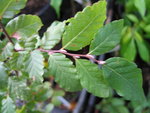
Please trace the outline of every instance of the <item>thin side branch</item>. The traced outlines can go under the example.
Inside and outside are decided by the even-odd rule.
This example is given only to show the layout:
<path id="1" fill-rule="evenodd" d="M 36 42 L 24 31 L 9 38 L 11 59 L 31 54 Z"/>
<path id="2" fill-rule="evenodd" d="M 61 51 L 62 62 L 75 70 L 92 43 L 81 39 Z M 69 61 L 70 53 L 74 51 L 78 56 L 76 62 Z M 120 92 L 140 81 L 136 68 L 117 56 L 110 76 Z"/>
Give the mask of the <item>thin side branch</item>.
<path id="1" fill-rule="evenodd" d="M 5 29 L 5 28 L 1 22 L 0 20 L 0 26 L 3 31 L 5 35 L 12 44 L 14 45 L 14 43 L 9 35 Z"/>

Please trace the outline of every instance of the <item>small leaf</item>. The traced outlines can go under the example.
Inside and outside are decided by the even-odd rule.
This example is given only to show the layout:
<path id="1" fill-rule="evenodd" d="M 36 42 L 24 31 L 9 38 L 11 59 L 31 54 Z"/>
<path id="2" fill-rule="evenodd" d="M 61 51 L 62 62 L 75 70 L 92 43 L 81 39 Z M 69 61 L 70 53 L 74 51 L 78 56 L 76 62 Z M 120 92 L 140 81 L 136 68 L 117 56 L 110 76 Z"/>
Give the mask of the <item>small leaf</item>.
<path id="1" fill-rule="evenodd" d="M 24 43 L 24 48 L 26 51 L 30 51 L 36 48 L 36 46 L 38 39 L 37 40 L 38 35 L 33 35 L 33 36 L 26 38 L 28 39 L 23 39 Z"/>
<path id="2" fill-rule="evenodd" d="M 125 41 L 126 36 L 122 38 L 121 47 L 121 51 L 120 49 L 121 57 L 122 55 L 125 59 L 126 58 L 131 61 L 134 61 L 137 54 L 135 42 L 136 41 L 132 38 L 129 39 L 131 40 Z"/>
<path id="3" fill-rule="evenodd" d="M 42 23 L 39 17 L 38 16 L 28 15 L 23 15 L 25 14 L 21 15 L 15 18 L 10 21 L 9 22 L 6 26 L 6 29 L 9 35 L 12 36 L 15 34 L 17 34 L 17 38 L 23 38 L 21 37 L 26 38 L 27 38 L 35 34 L 37 34 L 37 33 L 41 27 L 42 25 Z"/>
<path id="4" fill-rule="evenodd" d="M 13 46 L 9 41 L 5 47 L 4 47 L 0 57 L 0 60 L 4 61 L 5 60 L 9 57 L 13 55 L 13 50 L 14 50 Z"/>
<path id="5" fill-rule="evenodd" d="M 62 0 L 51 0 L 50 4 L 55 10 L 58 17 L 60 17 L 60 7 L 62 3 Z"/>
<path id="6" fill-rule="evenodd" d="M 35 50 L 34 51 L 30 53 L 30 54 L 27 58 L 25 62 L 25 68 L 26 72 L 30 73 L 29 74 L 29 77 L 38 82 L 42 82 L 43 80 L 42 76 L 44 73 L 44 68 L 43 70 L 44 66 L 44 62 L 43 64 L 44 60 L 43 55 L 39 52 L 41 51 Z"/>
<path id="7" fill-rule="evenodd" d="M 24 60 L 26 55 L 24 54 L 18 53 L 14 53 L 8 62 L 8 66 L 13 70 L 21 70 L 23 67 Z"/>
<path id="8" fill-rule="evenodd" d="M 19 10 L 24 8 L 26 4 L 26 1 L 28 0 L 0 0 L 0 20 L 3 16 L 3 18 L 12 18 L 13 16 L 19 12 Z"/>
<path id="9" fill-rule="evenodd" d="M 106 59 L 106 64 L 104 64 L 102 68 L 103 68 L 103 73 L 106 79 L 109 83 L 112 88 L 116 90 L 119 95 L 125 97 L 125 98 L 130 100 L 135 101 L 141 102 L 141 103 L 145 101 L 145 98 L 144 93 L 142 87 L 142 77 L 141 70 L 137 68 L 137 67 L 134 63 L 130 62 L 123 58 L 115 57 L 117 58 L 111 58 L 107 60 Z"/>
<path id="10" fill-rule="evenodd" d="M 7 84 L 8 76 L 6 72 L 6 68 L 4 67 L 3 62 L 0 62 L 0 90 L 7 87 Z"/>
<path id="11" fill-rule="evenodd" d="M 43 38 L 42 39 L 42 43 L 41 47 L 45 49 L 51 49 L 57 44 L 60 42 L 63 31 L 64 33 L 65 23 L 63 22 L 57 22 L 57 21 L 53 23 L 52 24 L 47 30 L 44 34 Z"/>
<path id="12" fill-rule="evenodd" d="M 8 95 L 7 98 L 2 100 L 2 113 L 16 113 L 15 110 L 15 106 L 13 101 Z"/>
<path id="13" fill-rule="evenodd" d="M 53 54 L 49 56 L 49 68 L 51 73 L 55 78 L 56 82 L 58 82 L 61 87 L 68 91 L 76 91 L 81 90 L 81 87 L 79 79 L 77 73 L 76 69 L 73 64 L 69 59 L 65 57 L 65 55 L 58 53 L 54 54 Z"/>
<path id="14" fill-rule="evenodd" d="M 135 37 L 137 45 L 140 57 L 146 62 L 150 62 L 150 53 L 149 49 L 144 41 L 141 36 L 138 32 L 135 32 L 135 35 L 136 39 Z"/>
<path id="15" fill-rule="evenodd" d="M 123 20 L 117 20 L 119 21 L 115 21 L 106 25 L 102 28 L 100 29 L 96 35 L 94 40 L 92 42 L 90 47 L 90 51 L 89 54 L 98 55 L 105 53 L 109 51 L 115 47 L 120 41 L 121 37 L 121 32 L 123 28 Z"/>
<path id="16" fill-rule="evenodd" d="M 66 28 L 66 30 L 63 36 L 62 42 L 63 44 L 63 48 L 70 50 L 74 50 L 73 51 L 82 49 L 84 47 L 90 44 L 91 41 L 94 37 L 95 33 L 97 33 L 98 29 L 102 27 L 106 18 L 106 1 L 99 1 L 99 2 L 94 4 L 94 5 L 86 7 L 83 11 L 76 14 L 75 17 L 69 20 L 70 23 L 69 24 Z"/>
<path id="17" fill-rule="evenodd" d="M 29 94 L 29 90 L 30 90 L 28 86 L 27 85 L 27 81 L 25 80 L 20 80 L 14 79 L 9 77 L 8 84 L 8 88 L 10 96 L 14 99 L 26 100 L 28 98 Z"/>
<path id="18" fill-rule="evenodd" d="M 143 18 L 144 16 L 146 11 L 146 7 L 145 0 L 134 0 L 134 4 L 136 8 L 137 8 L 140 13 Z"/>
<path id="19" fill-rule="evenodd" d="M 107 83 L 104 78 L 101 70 L 97 68 L 99 67 L 97 65 L 90 62 L 91 61 L 81 59 L 77 59 L 76 61 L 77 71 L 79 75 L 81 84 L 83 88 L 86 88 L 87 90 L 88 91 L 95 95 L 95 96 L 104 97 L 108 97 L 109 95 L 110 89 L 108 85 L 107 84 Z"/>

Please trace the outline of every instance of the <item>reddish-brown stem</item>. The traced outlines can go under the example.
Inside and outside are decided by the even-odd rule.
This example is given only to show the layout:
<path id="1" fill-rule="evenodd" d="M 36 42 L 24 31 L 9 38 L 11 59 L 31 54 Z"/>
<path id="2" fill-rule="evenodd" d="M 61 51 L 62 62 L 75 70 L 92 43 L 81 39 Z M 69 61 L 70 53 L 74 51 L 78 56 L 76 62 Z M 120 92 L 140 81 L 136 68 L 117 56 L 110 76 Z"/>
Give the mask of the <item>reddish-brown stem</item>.
<path id="1" fill-rule="evenodd" d="M 68 53 L 67 51 L 63 50 L 51 50 L 37 49 L 40 50 L 42 52 L 47 52 L 49 54 L 57 53 L 61 53 L 72 57 L 76 59 L 82 57 L 87 58 L 99 64 L 105 64 L 105 61 L 100 61 L 95 59 L 92 55 L 86 54 L 85 55 L 79 54 Z"/>
<path id="2" fill-rule="evenodd" d="M 14 43 L 9 35 L 5 29 L 5 28 L 1 22 L 0 20 L 0 26 L 3 31 L 5 35 L 12 44 L 14 45 Z"/>

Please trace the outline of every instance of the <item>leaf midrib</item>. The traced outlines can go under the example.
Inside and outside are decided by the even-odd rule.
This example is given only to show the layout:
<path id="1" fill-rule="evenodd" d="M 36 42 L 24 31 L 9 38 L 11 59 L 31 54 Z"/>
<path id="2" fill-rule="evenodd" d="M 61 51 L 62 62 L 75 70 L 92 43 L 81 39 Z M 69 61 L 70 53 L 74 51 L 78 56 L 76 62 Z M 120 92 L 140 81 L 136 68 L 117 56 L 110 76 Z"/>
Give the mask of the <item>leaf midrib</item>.
<path id="1" fill-rule="evenodd" d="M 136 86 L 135 88 L 134 85 L 125 78 L 123 76 L 122 77 L 120 73 L 119 75 L 119 73 L 108 66 L 105 65 L 103 66 L 109 69 L 113 72 L 117 74 L 118 76 L 126 81 L 127 81 L 127 83 L 131 84 L 127 86 L 131 86 L 129 87 L 135 89 L 136 93 L 137 94 L 138 94 Z"/>
<path id="2" fill-rule="evenodd" d="M 104 39 L 102 43 L 101 43 L 91 51 L 87 54 L 91 54 L 101 46 L 104 42 L 108 41 L 110 36 L 111 36 L 111 34 L 112 34 L 116 31 L 113 31 L 113 32 Z"/>
<path id="3" fill-rule="evenodd" d="M 75 39 L 76 41 L 76 39 L 81 33 L 85 32 L 88 27 L 92 24 L 94 20 L 100 16 L 101 14 L 97 15 L 96 15 L 89 24 L 85 27 L 84 28 L 83 30 L 82 30 L 75 36 L 66 44 L 62 47 L 64 48 L 67 48 Z"/>

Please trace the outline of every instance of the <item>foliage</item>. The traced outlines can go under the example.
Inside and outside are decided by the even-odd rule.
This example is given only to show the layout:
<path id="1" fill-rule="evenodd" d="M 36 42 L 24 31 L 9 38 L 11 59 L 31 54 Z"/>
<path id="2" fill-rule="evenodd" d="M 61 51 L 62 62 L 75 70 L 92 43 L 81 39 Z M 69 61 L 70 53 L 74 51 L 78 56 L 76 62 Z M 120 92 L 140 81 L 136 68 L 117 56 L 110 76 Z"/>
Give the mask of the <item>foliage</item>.
<path id="1" fill-rule="evenodd" d="M 2 104 L 1 111 L 4 113 L 30 113 L 34 112 L 39 113 L 46 112 L 50 112 L 55 105 L 59 105 L 57 96 L 62 96 L 65 94 L 61 91 L 56 91 L 52 87 L 50 83 L 45 80 L 43 76 L 48 77 L 49 80 L 53 76 L 55 81 L 59 84 L 61 88 L 65 89 L 67 91 L 79 91 L 83 88 L 95 95 L 99 97 L 109 97 L 113 89 L 121 96 L 127 99 L 141 104 L 146 101 L 142 87 L 142 77 L 141 72 L 134 63 L 122 58 L 112 58 L 105 61 L 100 61 L 95 59 L 92 55 L 98 55 L 103 54 L 109 51 L 115 47 L 120 41 L 120 32 L 123 28 L 123 20 L 117 20 L 104 26 L 103 25 L 106 18 L 106 1 L 99 1 L 93 5 L 86 7 L 83 11 L 76 14 L 76 16 L 68 21 L 62 22 L 54 22 L 48 29 L 44 34 L 43 39 L 39 38 L 38 32 L 42 25 L 39 17 L 30 15 L 21 15 L 10 20 L 5 27 L 1 26 L 6 39 L 7 37 L 9 40 L 4 39 L 0 41 L 1 45 L 0 46 L 0 72 L 0 83 L 1 88 L 0 91 Z M 66 50 L 78 51 L 88 45 L 90 46 L 90 50 L 88 54 L 78 54 L 70 53 Z M 54 47 L 62 40 L 62 49 L 58 50 L 54 50 Z M 7 1 L 1 0 L 3 7 L 7 7 Z M 10 10 L 4 10 L 3 13 L 4 14 Z M 103 65 L 100 69 L 97 64 Z M 13 11 L 15 11 L 15 7 L 11 7 Z M 12 5 L 16 4 L 19 8 L 18 2 Z M 1 15 L 3 19 L 6 16 Z M 45 102 L 49 104 L 45 105 Z"/>
<path id="2" fill-rule="evenodd" d="M 148 63 L 150 62 L 150 45 L 149 41 L 150 33 L 150 21 L 149 23 L 150 16 L 150 12 L 149 10 L 150 8 L 148 4 L 149 4 L 149 0 L 128 0 L 125 2 L 124 0 L 125 7 L 125 11 L 124 15 L 125 21 L 125 26 L 123 29 L 122 33 L 121 48 L 120 52 L 121 56 L 122 56 L 132 61 L 133 61 L 137 58 L 136 57 L 138 53 L 142 60 Z M 119 0 L 122 1 L 123 3 L 123 0 Z"/>

